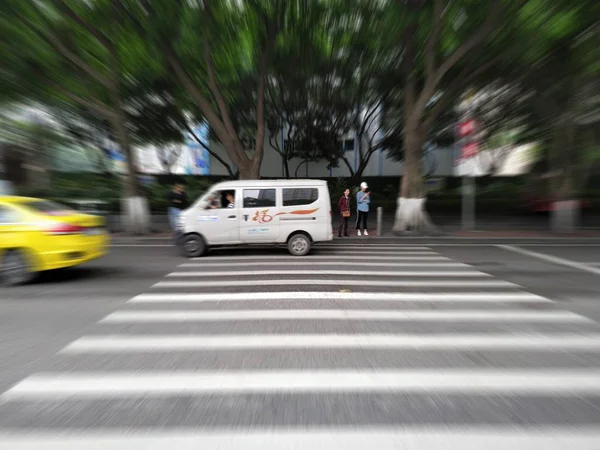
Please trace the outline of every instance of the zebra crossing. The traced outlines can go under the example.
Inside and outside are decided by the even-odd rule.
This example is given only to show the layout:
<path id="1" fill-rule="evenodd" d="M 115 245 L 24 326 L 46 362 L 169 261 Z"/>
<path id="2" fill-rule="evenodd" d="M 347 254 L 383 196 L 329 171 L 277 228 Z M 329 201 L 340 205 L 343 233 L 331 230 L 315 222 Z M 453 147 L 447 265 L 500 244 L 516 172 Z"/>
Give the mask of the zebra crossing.
<path id="1" fill-rule="evenodd" d="M 186 261 L 147 290 L 130 299 L 124 307 L 104 317 L 88 333 L 60 350 L 46 371 L 30 375 L 0 395 L 0 449 L 262 449 L 363 449 L 372 444 L 384 449 L 482 449 L 600 449 L 600 325 L 543 297 L 423 246 L 365 244 L 355 247 L 330 244 L 316 246 L 312 254 L 301 258 L 289 257 L 284 250 L 220 251 L 203 258 Z"/>

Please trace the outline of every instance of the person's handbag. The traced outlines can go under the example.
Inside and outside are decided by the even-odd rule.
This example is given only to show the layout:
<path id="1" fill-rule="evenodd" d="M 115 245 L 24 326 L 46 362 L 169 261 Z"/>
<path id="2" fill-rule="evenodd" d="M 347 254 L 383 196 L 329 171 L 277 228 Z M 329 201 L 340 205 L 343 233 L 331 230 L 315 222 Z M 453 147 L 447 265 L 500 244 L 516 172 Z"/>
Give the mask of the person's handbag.
<path id="1" fill-rule="evenodd" d="M 349 211 L 343 211 L 342 213 L 342 217 L 346 218 L 351 216 L 351 212 Z"/>

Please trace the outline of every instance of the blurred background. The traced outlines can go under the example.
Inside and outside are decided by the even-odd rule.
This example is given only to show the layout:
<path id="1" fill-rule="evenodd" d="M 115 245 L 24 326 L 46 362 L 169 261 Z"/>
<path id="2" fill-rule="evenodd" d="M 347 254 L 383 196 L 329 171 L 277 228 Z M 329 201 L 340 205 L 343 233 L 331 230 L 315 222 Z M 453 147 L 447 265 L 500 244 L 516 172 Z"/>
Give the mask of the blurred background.
<path id="1" fill-rule="evenodd" d="M 0 0 L 0 281 L 10 286 L 0 287 L 0 449 L 176 449 L 369 448 L 598 450 L 600 446 L 600 257 L 600 2 L 596 0 Z M 206 258 L 183 258 L 173 245 L 179 212 L 217 181 L 264 178 L 311 178 L 328 180 L 336 239 L 316 244 L 311 254 L 297 258 L 270 244 L 246 248 L 212 248 Z M 365 180 L 371 195 L 369 228 L 355 230 L 357 190 Z M 341 238 L 339 201 L 346 188 L 352 190 L 349 240 Z M 200 256 L 206 248 L 200 235 L 185 233 L 194 246 L 185 256 Z M 297 237 L 306 251 L 311 243 L 300 228 L 286 238 L 292 248 Z"/>
<path id="2" fill-rule="evenodd" d="M 479 228 L 552 229 L 563 232 L 600 227 L 600 38 L 598 2 L 557 0 L 484 1 L 368 0 L 180 0 L 4 1 L 0 7 L 0 188 L 3 192 L 44 198 L 106 214 L 111 231 L 147 232 L 168 231 L 166 195 L 174 181 L 183 181 L 192 200 L 211 183 L 232 178 L 328 178 L 334 205 L 346 186 L 355 189 L 365 179 L 374 193 L 372 205 L 384 207 L 386 229 L 401 228 L 393 219 L 398 197 L 427 198 L 426 209 L 440 228 L 472 228 L 475 210 Z M 138 199 L 141 208 L 130 208 L 123 198 Z M 135 214 L 138 220 L 124 221 L 121 217 Z"/>

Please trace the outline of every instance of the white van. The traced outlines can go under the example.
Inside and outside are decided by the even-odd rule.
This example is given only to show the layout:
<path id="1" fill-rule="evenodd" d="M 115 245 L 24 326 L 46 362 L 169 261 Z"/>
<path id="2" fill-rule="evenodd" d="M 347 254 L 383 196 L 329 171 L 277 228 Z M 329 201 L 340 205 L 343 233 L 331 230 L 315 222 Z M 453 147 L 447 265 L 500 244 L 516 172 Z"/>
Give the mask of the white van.
<path id="1" fill-rule="evenodd" d="M 257 244 L 286 244 L 291 255 L 300 256 L 308 254 L 313 243 L 333 240 L 332 216 L 330 197 L 326 181 L 318 180 L 250 180 L 246 181 L 230 181 L 216 184 L 189 208 L 181 213 L 179 226 L 181 235 L 178 241 L 186 257 L 198 257 L 204 255 L 209 247 L 215 246 Z"/>

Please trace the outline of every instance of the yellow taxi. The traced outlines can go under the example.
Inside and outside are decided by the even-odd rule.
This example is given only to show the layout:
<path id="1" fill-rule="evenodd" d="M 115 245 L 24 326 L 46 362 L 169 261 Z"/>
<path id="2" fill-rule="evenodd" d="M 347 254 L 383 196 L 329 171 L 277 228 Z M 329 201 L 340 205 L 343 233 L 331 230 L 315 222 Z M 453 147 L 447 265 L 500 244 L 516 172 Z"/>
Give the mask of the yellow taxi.
<path id="1" fill-rule="evenodd" d="M 84 214 L 52 201 L 34 198 L 14 196 L 0 196 L 0 278 L 5 284 L 14 285 L 26 283 L 38 272 L 75 266 L 106 255 L 109 238 L 104 217 Z"/>

